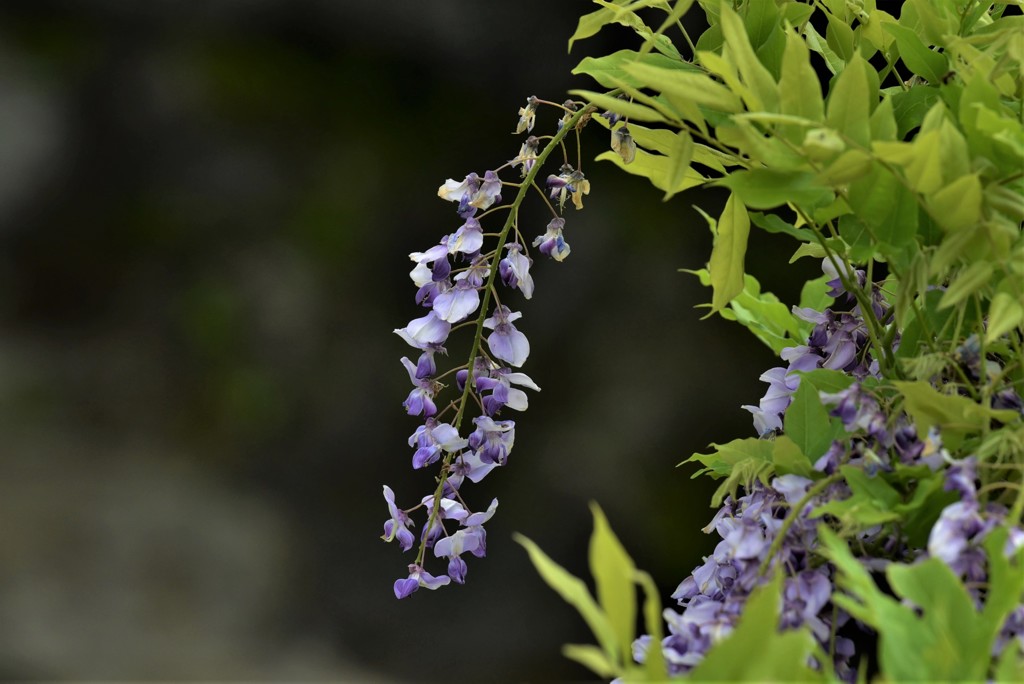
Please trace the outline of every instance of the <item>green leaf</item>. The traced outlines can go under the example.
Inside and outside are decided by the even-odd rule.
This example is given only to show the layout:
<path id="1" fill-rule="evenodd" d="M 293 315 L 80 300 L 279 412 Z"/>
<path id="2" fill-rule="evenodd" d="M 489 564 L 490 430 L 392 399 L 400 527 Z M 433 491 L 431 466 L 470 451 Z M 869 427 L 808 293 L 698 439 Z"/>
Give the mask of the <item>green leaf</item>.
<path id="1" fill-rule="evenodd" d="M 785 348 L 804 342 L 806 338 L 799 320 L 793 315 L 788 307 L 779 301 L 775 295 L 769 292 L 761 292 L 759 283 L 753 276 L 744 275 L 744 290 L 729 302 L 729 308 L 735 315 L 736 321 L 747 328 L 778 355 Z"/>
<path id="2" fill-rule="evenodd" d="M 777 573 L 772 580 L 752 592 L 734 630 L 724 640 L 713 646 L 688 676 L 695 681 L 824 681 L 825 674 L 811 669 L 807 663 L 818 647 L 814 638 L 806 626 L 795 630 L 779 631 L 779 608 L 782 604 L 783 573 Z"/>
<path id="3" fill-rule="evenodd" d="M 973 263 L 961 272 L 945 291 L 939 303 L 939 308 L 948 308 L 954 306 L 989 284 L 994 273 L 993 265 L 986 261 L 978 261 Z"/>
<path id="4" fill-rule="evenodd" d="M 976 224 L 981 219 L 983 193 L 980 179 L 977 174 L 967 174 L 953 181 L 930 196 L 927 201 L 931 210 L 931 214 L 943 229 L 949 231 L 958 231 Z"/>
<path id="5" fill-rule="evenodd" d="M 1012 568 L 1002 554 L 1007 532 L 997 527 L 985 542 L 990 568 L 990 586 L 985 608 L 979 613 L 965 587 L 940 559 L 931 558 L 909 565 L 891 563 L 886 572 L 888 583 L 896 594 L 914 605 L 906 605 L 878 588 L 867 571 L 838 537 L 824 525 L 819 527 L 822 552 L 839 570 L 838 583 L 846 593 L 834 595 L 836 604 L 878 632 L 880 669 L 886 679 L 892 681 L 979 681 L 985 679 L 995 638 L 1004 619 L 1019 602 L 1022 586 L 1022 563 Z"/>
<path id="6" fill-rule="evenodd" d="M 699 73 L 699 69 L 688 63 L 672 59 L 660 54 L 641 54 L 631 50 L 621 50 L 599 58 L 586 57 L 573 69 L 571 73 L 589 75 L 604 87 L 613 88 L 622 83 L 638 88 L 647 87 L 648 83 L 644 79 L 636 77 L 627 70 L 627 66 L 644 65 L 670 72 Z"/>
<path id="7" fill-rule="evenodd" d="M 828 276 L 822 276 L 818 278 L 806 281 L 802 287 L 799 303 L 799 308 L 810 308 L 816 311 L 823 311 L 832 305 L 835 299 L 827 294 L 831 289 L 828 283 L 830 279 Z M 807 323 L 807 333 L 809 334 L 812 324 Z"/>
<path id="8" fill-rule="evenodd" d="M 834 499 L 816 508 L 813 512 L 813 516 L 831 515 L 838 519 L 845 529 L 857 530 L 901 519 L 900 514 L 894 510 L 900 499 L 899 492 L 887 483 L 880 474 L 869 476 L 862 468 L 850 466 L 841 466 L 840 470 L 851 491 L 849 498 L 840 500 Z"/>
<path id="9" fill-rule="evenodd" d="M 778 24 L 779 16 L 779 11 L 774 0 L 749 0 L 744 7 L 743 23 L 751 45 L 756 50 L 764 44 Z"/>
<path id="10" fill-rule="evenodd" d="M 819 398 L 817 389 L 810 383 L 801 382 L 794 395 L 791 403 L 784 416 L 784 432 L 812 462 L 821 457 L 831 445 L 833 440 L 840 436 L 842 428 L 830 422 L 829 414 Z"/>
<path id="11" fill-rule="evenodd" d="M 772 459 L 776 473 L 780 475 L 793 474 L 810 479 L 816 478 L 817 474 L 813 468 L 813 464 L 799 447 L 787 435 L 780 435 L 773 440 Z"/>
<path id="12" fill-rule="evenodd" d="M 845 185 L 864 177 L 872 170 L 872 157 L 866 152 L 856 148 L 846 150 L 827 166 L 816 178 L 818 183 L 833 187 Z M 856 212 L 857 203 L 852 202 Z"/>
<path id="13" fill-rule="evenodd" d="M 873 140 L 884 141 L 889 141 L 896 140 L 898 131 L 897 124 L 895 119 L 893 97 L 887 95 L 876 108 L 869 119 L 869 123 Z"/>
<path id="14" fill-rule="evenodd" d="M 893 177 L 892 173 L 876 162 L 872 166 L 869 173 L 851 183 L 848 190 L 848 202 L 854 210 L 856 218 L 863 224 L 877 242 L 899 249 L 913 243 L 917 232 L 919 210 L 916 196 Z"/>
<path id="15" fill-rule="evenodd" d="M 821 206 L 833 200 L 834 194 L 831 189 L 817 184 L 814 173 L 806 172 L 787 172 L 768 169 L 753 169 L 735 172 L 715 183 L 731 189 L 746 206 L 755 209 L 769 209 L 792 203 L 805 208 Z"/>
<path id="16" fill-rule="evenodd" d="M 964 433 L 981 432 L 994 419 L 1009 423 L 1020 418 L 1019 414 L 1012 410 L 998 410 L 983 406 L 965 396 L 942 394 L 925 381 L 894 381 L 894 385 L 904 398 L 904 409 L 914 421 L 920 434 L 925 434 L 933 426 Z"/>
<path id="17" fill-rule="evenodd" d="M 940 83 L 948 68 L 946 58 L 942 55 L 927 48 L 915 31 L 896 23 L 883 23 L 882 28 L 894 37 L 899 49 L 900 57 L 909 69 L 934 84 Z"/>
<path id="18" fill-rule="evenodd" d="M 611 111 L 634 120 L 643 121 L 664 122 L 666 119 L 664 115 L 652 108 L 605 94 L 584 90 L 571 90 L 570 94 L 578 96 L 592 103 L 599 108 Z"/>
<path id="19" fill-rule="evenodd" d="M 892 95 L 893 110 L 897 125 L 896 139 L 903 139 L 909 131 L 919 126 L 925 115 L 934 105 L 939 98 L 939 91 L 937 87 L 930 87 L 922 85 L 917 85 L 905 91 L 900 91 Z"/>
<path id="20" fill-rule="evenodd" d="M 743 111 L 742 100 L 726 87 L 715 81 L 705 74 L 666 68 L 640 62 L 626 65 L 623 68 L 633 79 L 652 89 L 664 93 L 670 103 L 682 100 L 692 102 L 716 111 L 731 113 Z"/>
<path id="21" fill-rule="evenodd" d="M 669 185 L 669 178 L 672 173 L 672 158 L 665 156 L 650 153 L 638 148 L 632 163 L 626 164 L 620 155 L 612 151 L 607 151 L 597 156 L 596 161 L 610 161 L 628 173 L 648 178 L 654 186 L 668 193 L 674 194 L 690 188 L 704 184 L 706 180 L 691 168 L 685 171 L 681 180 L 676 185 Z"/>
<path id="22" fill-rule="evenodd" d="M 563 656 L 585 667 L 593 672 L 598 676 L 604 678 L 613 678 L 620 672 L 609 660 L 606 654 L 599 647 L 592 645 L 567 644 L 562 647 Z"/>
<path id="23" fill-rule="evenodd" d="M 655 44 L 655 39 L 659 37 L 669 28 L 673 26 L 683 17 L 693 4 L 693 0 L 677 0 L 672 9 L 657 30 L 645 42 L 641 48 L 641 53 L 647 53 Z"/>
<path id="24" fill-rule="evenodd" d="M 662 641 L 663 629 L 662 613 L 659 590 L 649 574 L 642 571 L 636 571 L 635 580 L 644 591 L 645 597 L 643 610 L 646 633 L 651 636 L 651 643 L 646 654 L 645 667 L 648 677 L 652 681 L 661 681 L 667 679 L 667 669 L 662 650 L 660 646 Z"/>
<path id="25" fill-rule="evenodd" d="M 869 147 L 871 137 L 869 119 L 872 108 L 877 101 L 877 91 L 871 92 L 868 71 L 871 67 L 859 55 L 855 55 L 837 77 L 829 93 L 826 120 L 829 125 L 844 134 L 855 143 L 864 147 Z"/>
<path id="26" fill-rule="evenodd" d="M 804 34 L 806 42 L 809 48 L 823 57 L 829 70 L 832 74 L 836 74 L 843 70 L 845 65 L 843 60 L 836 54 L 828 44 L 825 38 L 818 34 L 813 25 L 809 21 L 804 28 Z"/>
<path id="27" fill-rule="evenodd" d="M 708 269 L 713 290 L 711 314 L 720 310 L 744 289 L 744 263 L 750 224 L 746 209 L 735 194 L 731 194 L 717 223 L 711 256 Z"/>
<path id="28" fill-rule="evenodd" d="M 824 120 L 824 107 L 822 95 L 817 75 L 810 63 L 809 53 L 805 43 L 795 32 L 789 31 L 786 35 L 786 41 L 779 84 L 780 102 L 780 111 L 784 114 L 794 115 L 810 120 L 819 122 Z M 787 131 L 787 135 L 794 144 L 802 144 L 805 132 L 801 129 Z"/>
<path id="29" fill-rule="evenodd" d="M 716 479 L 725 478 L 712 497 L 712 507 L 718 507 L 727 494 L 735 497 L 739 487 L 750 487 L 756 479 L 766 483 L 774 470 L 773 442 L 758 438 L 736 439 L 726 444 L 711 444 L 715 451 L 708 454 L 695 453 L 681 464 L 695 462 L 701 463 L 704 467 L 693 475 L 693 478 L 706 473 Z"/>
<path id="30" fill-rule="evenodd" d="M 635 624 L 637 608 L 636 595 L 633 579 L 636 569 L 632 560 L 612 530 L 603 512 L 597 504 L 592 502 L 590 507 L 595 522 L 589 550 L 589 565 L 595 580 L 598 601 L 617 637 L 619 649 L 613 663 L 627 663 L 631 661 L 632 645 L 635 634 Z"/>
<path id="31" fill-rule="evenodd" d="M 613 9 L 607 8 L 603 8 L 581 16 L 578 21 L 576 30 L 570 38 L 568 42 L 568 51 L 571 52 L 574 42 L 585 39 L 597 34 L 605 25 L 612 23 L 622 23 L 626 25 L 629 19 L 620 17 Z M 635 22 L 640 20 L 634 15 L 630 15 L 630 18 L 635 18 Z"/>
<path id="32" fill-rule="evenodd" d="M 583 581 L 575 577 L 553 561 L 531 540 L 517 533 L 513 539 L 526 549 L 532 563 L 545 582 L 578 611 L 595 636 L 606 655 L 619 653 L 618 638 L 615 630 L 591 595 Z"/>
<path id="33" fill-rule="evenodd" d="M 806 243 L 799 246 L 787 262 L 791 264 L 803 257 L 811 257 L 819 259 L 825 258 L 827 254 L 824 247 L 817 243 Z"/>
<path id="34" fill-rule="evenodd" d="M 744 83 L 754 96 L 746 103 L 751 111 L 779 112 L 779 96 L 778 87 L 771 74 L 758 59 L 752 48 L 744 26 L 740 17 L 723 3 L 720 19 L 724 39 Z"/>
<path id="35" fill-rule="evenodd" d="M 1015 298 L 1007 292 L 997 292 L 991 302 L 989 307 L 988 326 L 986 332 L 985 341 L 988 346 L 1004 334 L 1016 328 L 1024 327 L 1024 307 L 1018 298 Z"/>
<path id="36" fill-rule="evenodd" d="M 797 228 L 791 224 L 786 222 L 774 214 L 765 214 L 758 212 L 749 212 L 749 216 L 752 223 L 762 229 L 770 233 L 783 233 L 789 235 L 802 242 L 812 242 L 815 238 L 812 230 L 805 228 Z"/>
<path id="37" fill-rule="evenodd" d="M 826 41 L 838 57 L 848 64 L 855 54 L 854 33 L 849 24 L 833 15 L 827 13 Z"/>
<path id="38" fill-rule="evenodd" d="M 668 154 L 669 162 L 665 180 L 667 189 L 662 201 L 666 201 L 678 192 L 675 188 L 693 187 L 685 184 L 690 176 L 690 164 L 693 157 L 694 143 L 688 131 L 683 129 L 676 134 L 675 143 Z"/>
<path id="39" fill-rule="evenodd" d="M 801 380 L 801 384 L 811 384 L 817 391 L 833 394 L 840 392 L 847 389 L 853 384 L 854 380 L 850 375 L 845 372 L 827 369 L 817 369 L 800 373 Z"/>

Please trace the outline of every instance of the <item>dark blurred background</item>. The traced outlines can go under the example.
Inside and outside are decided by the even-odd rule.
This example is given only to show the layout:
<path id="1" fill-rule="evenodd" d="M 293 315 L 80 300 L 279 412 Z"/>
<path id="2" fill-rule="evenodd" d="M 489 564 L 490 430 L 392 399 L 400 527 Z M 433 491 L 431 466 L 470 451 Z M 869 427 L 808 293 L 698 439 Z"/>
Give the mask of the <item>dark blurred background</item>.
<path id="1" fill-rule="evenodd" d="M 700 268 L 710 252 L 710 234 L 691 203 L 716 214 L 723 198 L 714 191 L 691 192 L 662 204 L 658 190 L 603 163 L 584 163 L 593 188 L 584 211 L 567 210 L 568 261 L 535 264 L 536 296 L 521 308 L 533 351 L 525 369 L 544 389 L 520 416 L 512 463 L 465 493 L 476 508 L 500 498 L 485 560 L 470 559 L 468 584 L 395 601 L 391 586 L 411 559 L 378 539 L 387 513 L 380 485 L 390 484 L 407 507 L 431 490 L 431 474 L 411 471 L 407 438 L 417 425 L 400 407 L 410 385 L 398 359 L 412 351 L 391 331 L 416 316 L 407 253 L 427 248 L 459 225 L 452 206 L 435 197 L 443 180 L 495 167 L 516 155 L 521 138 L 510 134 L 528 94 L 561 102 L 569 88 L 594 86 L 568 73 L 580 58 L 635 44 L 613 28 L 565 53 L 578 16 L 594 7 L 583 0 L 364 2 L 320 0 L 74 0 L 3 1 L 0 5 L 0 673 L 3 679 L 227 679 L 383 681 L 546 681 L 588 677 L 558 654 L 562 643 L 592 640 L 578 616 L 543 585 L 510 535 L 521 531 L 574 572 L 585 573 L 590 500 L 598 500 L 639 565 L 651 571 L 667 596 L 713 546 L 699 530 L 709 519 L 710 482 L 689 480 L 694 468 L 674 466 L 709 443 L 753 434 L 742 403 L 757 403 L 773 355 L 738 327 L 692 308 L 710 297 L 679 267 Z M 584 160 L 605 150 L 608 134 L 593 124 L 585 137 Z M 798 285 L 753 269 L 769 287 L 792 304 Z M 755 235 L 751 249 L 783 261 L 788 247 Z M 557 116 L 542 110 L 536 132 L 550 132 Z"/>

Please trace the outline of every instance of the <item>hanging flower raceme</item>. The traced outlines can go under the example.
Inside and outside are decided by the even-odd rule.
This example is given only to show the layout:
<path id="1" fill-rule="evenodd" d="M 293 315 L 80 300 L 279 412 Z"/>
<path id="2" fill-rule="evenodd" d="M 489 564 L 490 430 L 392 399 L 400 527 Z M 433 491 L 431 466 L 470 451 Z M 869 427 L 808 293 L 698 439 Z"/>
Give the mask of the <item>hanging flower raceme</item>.
<path id="1" fill-rule="evenodd" d="M 463 555 L 485 556 L 485 524 L 497 510 L 496 498 L 482 513 L 468 510 L 461 489 L 466 481 L 478 483 L 491 472 L 507 464 L 515 441 L 515 421 L 497 418 L 504 408 L 522 412 L 529 406 L 526 390 L 541 390 L 529 376 L 519 371 L 530 355 L 529 339 L 516 325 L 523 315 L 500 301 L 498 287 L 507 288 L 500 295 L 503 300 L 515 292 L 530 300 L 534 292 L 533 264 L 518 223 L 518 211 L 543 162 L 552 151 L 562 148 L 562 138 L 590 112 L 572 105 L 559 106 L 565 115 L 559 122 L 559 130 L 541 151 L 539 138 L 530 136 L 523 142 L 518 156 L 502 168 L 467 174 L 462 180 L 449 179 L 438 188 L 438 197 L 454 203 L 461 224 L 428 249 L 408 255 L 415 264 L 409 275 L 416 289 L 415 302 L 428 311 L 394 332 L 420 354 L 415 364 L 408 356 L 401 359 L 413 387 L 403 403 L 406 412 L 423 420 L 409 438 L 413 469 L 439 468 L 438 486 L 411 509 L 398 508 L 392 488 L 383 487 L 389 514 L 382 539 L 397 542 L 403 552 L 414 546 L 417 512 L 422 518 L 419 551 L 406 576 L 394 582 L 394 595 L 403 599 L 420 588 L 435 589 L 453 582 L 464 583 L 469 569 Z M 466 365 L 438 373 L 437 354 L 445 355 L 451 333 L 467 324 L 474 332 Z M 555 216 L 531 245 L 560 262 L 570 253 L 561 233 L 565 220 Z M 589 187 L 581 172 L 570 169 L 564 189 L 578 208 Z M 531 97 L 519 112 L 518 133 L 532 131 L 541 100 Z M 446 574 L 433 574 L 426 569 L 426 550 L 432 548 L 437 559 L 447 559 Z M 506 167 L 521 169 L 522 184 L 503 182 L 499 173 Z M 454 371 L 456 397 L 441 400 L 448 388 L 443 378 Z M 500 204 L 508 185 L 516 188 L 516 197 L 508 207 Z M 485 229 L 485 223 L 503 219 L 505 224 Z M 461 427 L 470 419 L 474 428 L 468 435 Z M 479 416 L 469 415 L 478 406 Z"/>

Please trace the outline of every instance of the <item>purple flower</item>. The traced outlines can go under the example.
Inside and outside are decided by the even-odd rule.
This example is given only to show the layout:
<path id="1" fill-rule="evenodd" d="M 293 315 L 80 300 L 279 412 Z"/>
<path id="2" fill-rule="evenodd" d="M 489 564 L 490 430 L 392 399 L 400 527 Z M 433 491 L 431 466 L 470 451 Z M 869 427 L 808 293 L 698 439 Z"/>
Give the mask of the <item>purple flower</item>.
<path id="1" fill-rule="evenodd" d="M 403 403 L 408 415 L 421 415 L 425 417 L 430 417 L 438 413 L 433 398 L 438 388 L 437 382 L 429 378 L 419 378 L 418 366 L 413 364 L 407 357 L 402 357 L 401 362 L 407 369 L 414 388 Z"/>
<path id="2" fill-rule="evenodd" d="M 434 547 L 435 556 L 439 558 L 445 557 L 449 558 L 449 573 L 455 572 L 452 579 L 458 583 L 464 583 L 467 569 L 465 562 L 459 557 L 464 553 L 471 553 L 477 557 L 484 557 L 486 553 L 486 533 L 482 525 L 492 517 L 497 507 L 497 499 L 493 499 L 491 504 L 486 512 L 471 514 L 464 522 L 465 527 L 448 536 L 437 541 Z"/>
<path id="3" fill-rule="evenodd" d="M 476 173 L 469 173 L 461 183 L 449 178 L 438 190 L 438 196 L 445 200 L 458 202 L 457 213 L 464 218 L 472 217 L 476 212 L 478 208 L 470 203 L 480 189 L 481 179 Z"/>
<path id="4" fill-rule="evenodd" d="M 505 246 L 509 253 L 499 262 L 499 273 L 504 284 L 509 287 L 520 289 L 526 299 L 531 299 L 534 288 L 534 281 L 529 272 L 532 260 L 523 254 L 521 245 L 517 243 L 511 243 Z"/>
<path id="5" fill-rule="evenodd" d="M 837 298 L 848 291 L 843 283 L 844 277 L 847 281 L 863 287 L 866 276 L 865 271 L 853 269 L 840 259 L 836 262 L 833 262 L 832 258 L 825 258 L 822 263 L 822 272 L 831 278 L 827 283 L 830 289 L 827 295 L 834 298 Z"/>
<path id="6" fill-rule="evenodd" d="M 425 424 L 418 427 L 408 440 L 409 446 L 417 447 L 412 459 L 413 467 L 418 469 L 437 461 L 442 451 L 456 453 L 465 447 L 469 442 L 465 439 L 460 438 L 457 430 L 451 425 L 447 423 L 438 424 L 433 418 L 428 418 Z"/>
<path id="7" fill-rule="evenodd" d="M 384 485 L 383 490 L 391 518 L 385 522 L 383 539 L 388 542 L 397 538 L 402 552 L 410 550 L 414 540 L 414 536 L 409 528 L 414 526 L 408 515 L 402 510 L 397 507 L 394 501 L 394 494 L 390 487 Z"/>
<path id="8" fill-rule="evenodd" d="M 447 482 L 450 482 L 453 489 L 458 489 L 465 477 L 476 483 L 480 482 L 490 471 L 500 465 L 493 462 L 484 462 L 476 452 L 464 451 L 457 456 L 451 467 L 452 472 Z"/>
<path id="9" fill-rule="evenodd" d="M 499 368 L 484 376 L 476 377 L 476 387 L 481 391 L 491 390 L 490 394 L 483 397 L 483 401 L 485 412 L 492 417 L 506 405 L 514 410 L 523 411 L 528 408 L 528 397 L 524 391 L 512 386 L 514 384 L 540 392 L 540 388 L 525 373 L 513 372 L 508 368 Z"/>
<path id="10" fill-rule="evenodd" d="M 524 334 L 516 329 L 512 322 L 522 317 L 520 312 L 511 312 L 505 305 L 498 305 L 490 318 L 486 319 L 483 324 L 486 328 L 495 331 L 488 336 L 487 341 L 490 351 L 495 358 L 508 362 L 513 366 L 520 367 L 526 360 L 530 351 L 529 341 Z"/>
<path id="11" fill-rule="evenodd" d="M 424 587 L 428 589 L 433 590 L 450 583 L 450 578 L 445 575 L 436 577 L 427 572 L 421 566 L 414 564 L 409 564 L 409 578 L 396 580 L 394 584 L 394 593 L 398 599 L 406 598 L 414 592 L 420 587 Z"/>
<path id="12" fill-rule="evenodd" d="M 495 203 L 501 200 L 501 192 L 502 183 L 500 179 L 494 171 L 489 170 L 485 172 L 484 179 L 480 187 L 474 194 L 469 203 L 471 206 L 484 211 Z"/>
<path id="13" fill-rule="evenodd" d="M 940 559 L 956 571 L 963 570 L 962 557 L 968 549 L 972 539 L 982 531 L 984 527 L 978 508 L 977 502 L 962 501 L 951 504 L 944 509 L 930 532 L 927 548 L 930 555 Z"/>
<path id="14" fill-rule="evenodd" d="M 449 323 L 457 323 L 467 318 L 480 306 L 480 291 L 464 278 L 456 282 L 454 286 L 446 291 L 437 295 L 433 300 L 432 307 L 438 318 Z"/>
<path id="15" fill-rule="evenodd" d="M 451 323 L 441 319 L 434 311 L 430 311 L 427 315 L 413 320 L 405 328 L 393 330 L 411 346 L 423 350 L 442 344 L 446 340 L 451 328 Z"/>
<path id="16" fill-rule="evenodd" d="M 468 442 L 470 447 L 480 458 L 482 462 L 504 465 L 514 444 L 515 430 L 515 424 L 513 420 L 495 421 L 487 416 L 481 416 L 474 419 L 474 424 L 478 427 L 469 437 Z"/>
<path id="17" fill-rule="evenodd" d="M 563 238 L 564 219 L 560 218 L 554 218 L 547 225 L 545 234 L 536 238 L 533 243 L 535 247 L 539 246 L 539 250 L 545 255 L 558 261 L 564 260 L 570 253 L 570 246 Z"/>
<path id="18" fill-rule="evenodd" d="M 481 225 L 477 219 L 470 217 L 465 222 L 447 241 L 448 251 L 452 254 L 459 252 L 467 254 L 472 254 L 478 252 L 481 248 L 483 244 L 483 235 Z"/>

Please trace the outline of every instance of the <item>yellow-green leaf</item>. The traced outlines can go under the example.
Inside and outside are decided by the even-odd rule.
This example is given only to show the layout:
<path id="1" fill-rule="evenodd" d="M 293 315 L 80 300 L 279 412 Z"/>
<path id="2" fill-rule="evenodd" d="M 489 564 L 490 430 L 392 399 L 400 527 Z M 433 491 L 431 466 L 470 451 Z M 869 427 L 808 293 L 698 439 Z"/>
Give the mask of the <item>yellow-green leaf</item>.
<path id="1" fill-rule="evenodd" d="M 870 81 L 867 70 L 873 68 L 857 54 L 839 74 L 830 92 L 827 107 L 827 121 L 830 126 L 843 133 L 857 144 L 866 147 L 870 144 L 870 128 L 869 119 L 873 103 L 871 98 L 877 97 L 877 93 L 870 92 Z"/>
<path id="2" fill-rule="evenodd" d="M 1004 334 L 1015 328 L 1024 326 L 1024 306 L 1019 299 L 1006 292 L 998 292 L 993 298 L 989 307 L 989 320 L 985 338 L 986 344 L 990 344 Z"/>
<path id="3" fill-rule="evenodd" d="M 603 512 L 597 504 L 592 502 L 590 506 L 594 521 L 594 528 L 589 547 L 589 561 L 591 572 L 595 578 L 598 600 L 616 636 L 619 650 L 613 662 L 619 664 L 631 661 L 631 647 L 635 634 L 637 603 L 633 577 L 636 569 L 633 562 L 612 530 Z"/>
<path id="4" fill-rule="evenodd" d="M 939 303 L 939 310 L 956 305 L 988 284 L 994 273 L 991 263 L 984 261 L 976 261 L 960 272 L 944 293 Z"/>
<path id="5" fill-rule="evenodd" d="M 593 633 L 605 653 L 618 653 L 617 635 L 607 618 L 588 590 L 584 582 L 569 573 L 549 557 L 531 540 L 517 533 L 513 539 L 526 549 L 532 563 L 545 582 L 578 611 Z"/>
<path id="6" fill-rule="evenodd" d="M 673 188 L 683 187 L 688 170 L 689 171 L 694 149 L 694 143 L 688 131 L 684 129 L 679 131 L 676 135 L 675 143 L 668 155 L 669 162 L 666 177 L 666 183 L 667 189 L 663 199 L 668 201 L 677 191 Z"/>
<path id="7" fill-rule="evenodd" d="M 948 231 L 957 231 L 972 226 L 980 220 L 983 196 L 981 182 L 976 174 L 968 174 L 953 181 L 929 197 L 927 202 L 931 210 L 931 215 L 939 224 L 942 228 Z"/>
<path id="8" fill-rule="evenodd" d="M 739 16 L 723 3 L 720 17 L 723 36 L 744 82 L 756 97 L 756 101 L 747 103 L 752 111 L 766 110 L 775 112 L 779 111 L 779 96 L 778 87 L 771 74 L 759 60 L 754 52 L 742 21 Z"/>
<path id="9" fill-rule="evenodd" d="M 615 677 L 619 671 L 609 660 L 607 656 L 601 649 L 593 645 L 567 644 L 562 647 L 563 656 L 585 667 L 598 676 L 606 679 Z"/>
<path id="10" fill-rule="evenodd" d="M 744 262 L 749 232 L 750 223 L 746 208 L 734 192 L 729 198 L 718 221 L 709 267 L 711 283 L 713 289 L 711 315 L 725 307 L 744 287 Z"/>
<path id="11" fill-rule="evenodd" d="M 691 168 L 685 171 L 683 176 L 679 183 L 673 186 L 668 185 L 668 180 L 670 173 L 671 160 L 668 156 L 653 154 L 638 148 L 633 161 L 627 165 L 619 155 L 611 151 L 604 152 L 595 158 L 599 161 L 610 161 L 628 173 L 648 178 L 654 186 L 666 192 L 677 193 L 690 188 L 702 185 L 706 182 L 705 178 Z"/>
<path id="12" fill-rule="evenodd" d="M 824 108 L 822 95 L 817 75 L 810 63 L 809 52 L 804 41 L 793 31 L 787 31 L 779 87 L 781 112 L 819 122 L 824 119 Z M 792 142 L 800 144 L 805 131 L 801 129 L 790 133 Z"/>
<path id="13" fill-rule="evenodd" d="M 680 99 L 692 102 L 711 109 L 727 113 L 741 112 L 743 108 L 740 98 L 726 87 L 715 81 L 705 74 L 673 69 L 668 69 L 640 62 L 623 66 L 625 71 L 646 86 L 663 93 L 673 101 Z"/>

